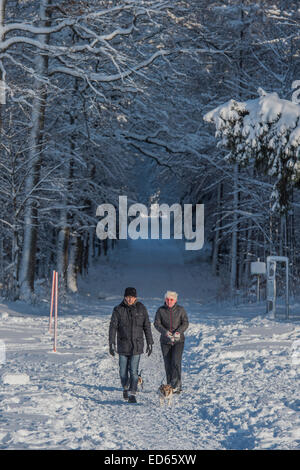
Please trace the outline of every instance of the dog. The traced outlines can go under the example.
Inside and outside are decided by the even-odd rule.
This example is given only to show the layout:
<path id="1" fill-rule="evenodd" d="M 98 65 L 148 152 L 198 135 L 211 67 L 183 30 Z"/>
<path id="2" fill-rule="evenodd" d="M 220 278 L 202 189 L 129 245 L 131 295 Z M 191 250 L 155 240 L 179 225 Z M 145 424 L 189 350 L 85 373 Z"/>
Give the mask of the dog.
<path id="1" fill-rule="evenodd" d="M 173 397 L 173 388 L 170 386 L 172 385 L 162 384 L 159 388 L 159 394 L 160 402 L 160 406 L 163 406 L 166 401 L 167 403 L 167 404 L 169 407 L 172 403 Z"/>
<path id="2" fill-rule="evenodd" d="M 142 371 L 140 371 L 138 375 L 138 389 L 139 389 L 143 390 L 143 386 L 144 382 L 141 373 L 142 375 Z"/>

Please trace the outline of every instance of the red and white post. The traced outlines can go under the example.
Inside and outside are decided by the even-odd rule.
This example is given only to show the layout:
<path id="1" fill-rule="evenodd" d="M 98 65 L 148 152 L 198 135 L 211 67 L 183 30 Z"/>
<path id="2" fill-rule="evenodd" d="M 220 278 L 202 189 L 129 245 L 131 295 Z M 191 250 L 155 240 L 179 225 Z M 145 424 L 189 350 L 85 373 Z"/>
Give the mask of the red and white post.
<path id="1" fill-rule="evenodd" d="M 58 273 L 57 271 L 53 271 L 52 285 L 51 296 L 50 315 L 49 326 L 49 333 L 51 333 L 52 323 L 53 311 L 54 309 L 54 342 L 53 351 L 56 352 L 57 344 L 57 333 L 58 311 Z"/>
<path id="2" fill-rule="evenodd" d="M 56 271 L 53 271 L 52 283 L 51 298 L 50 312 L 49 329 L 49 333 L 51 333 L 52 323 L 53 309 L 54 303 L 55 285 Z"/>
<path id="3" fill-rule="evenodd" d="M 57 329 L 58 311 L 58 274 L 56 271 L 55 282 L 55 313 L 54 332 L 54 347 L 53 351 L 56 352 L 57 342 Z"/>

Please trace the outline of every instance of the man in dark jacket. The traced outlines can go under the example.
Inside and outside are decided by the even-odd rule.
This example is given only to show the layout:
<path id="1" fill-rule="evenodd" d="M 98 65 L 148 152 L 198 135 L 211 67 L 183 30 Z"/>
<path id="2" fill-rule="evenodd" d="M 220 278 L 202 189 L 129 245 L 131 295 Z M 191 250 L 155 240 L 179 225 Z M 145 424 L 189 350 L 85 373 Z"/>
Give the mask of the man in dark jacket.
<path id="1" fill-rule="evenodd" d="M 184 308 L 177 304 L 177 292 L 168 291 L 165 295 L 165 303 L 157 310 L 154 323 L 155 328 L 161 333 L 161 348 L 165 367 L 167 384 L 171 385 L 173 389 L 173 393 L 180 393 L 182 389 L 181 374 L 181 365 L 184 346 L 184 332 L 188 327 L 189 324 L 187 314 Z"/>
<path id="2" fill-rule="evenodd" d="M 150 323 L 147 310 L 141 302 L 137 301 L 137 293 L 135 288 L 131 287 L 126 287 L 124 295 L 124 299 L 119 305 L 114 308 L 110 322 L 109 333 L 109 339 L 110 355 L 115 356 L 115 345 L 117 336 L 117 352 L 119 355 L 119 370 L 121 382 L 123 389 L 123 397 L 131 403 L 136 403 L 136 397 L 138 378 L 138 369 L 141 355 L 144 350 L 144 335 L 145 335 L 147 346 L 146 353 L 150 356 L 152 349 L 153 341 Z"/>

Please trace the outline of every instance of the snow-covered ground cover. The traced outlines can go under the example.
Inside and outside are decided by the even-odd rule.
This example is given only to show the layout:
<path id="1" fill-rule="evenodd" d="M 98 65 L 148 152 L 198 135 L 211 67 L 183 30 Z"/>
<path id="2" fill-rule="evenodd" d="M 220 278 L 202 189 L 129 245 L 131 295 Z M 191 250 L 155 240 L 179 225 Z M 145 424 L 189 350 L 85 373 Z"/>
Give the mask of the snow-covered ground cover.
<path id="1" fill-rule="evenodd" d="M 49 299 L 33 307 L 25 304 L 0 302 L 0 359 L 0 449 L 148 449 L 187 450 L 202 449 L 300 449 L 300 399 L 299 395 L 300 345 L 299 350 L 300 328 L 299 321 L 273 319 L 265 313 L 264 303 L 244 306 L 234 306 L 216 301 L 222 286 L 210 273 L 210 268 L 205 258 L 183 250 L 181 241 L 146 241 L 122 242 L 106 261 L 102 260 L 91 270 L 88 277 L 80 281 L 80 293 L 60 302 L 59 315 L 57 353 L 52 352 L 53 340 L 48 331 Z M 136 286 L 140 299 L 147 306 L 151 322 L 167 288 L 179 292 L 179 302 L 186 307 L 190 321 L 183 360 L 183 394 L 175 397 L 172 407 L 160 407 L 157 390 L 164 376 L 158 333 L 153 329 L 155 343 L 152 356 L 140 359 L 145 388 L 138 395 L 138 404 L 131 405 L 123 401 L 118 373 L 118 359 L 108 355 L 108 327 L 113 306 L 121 301 L 124 288 L 131 285 Z"/>

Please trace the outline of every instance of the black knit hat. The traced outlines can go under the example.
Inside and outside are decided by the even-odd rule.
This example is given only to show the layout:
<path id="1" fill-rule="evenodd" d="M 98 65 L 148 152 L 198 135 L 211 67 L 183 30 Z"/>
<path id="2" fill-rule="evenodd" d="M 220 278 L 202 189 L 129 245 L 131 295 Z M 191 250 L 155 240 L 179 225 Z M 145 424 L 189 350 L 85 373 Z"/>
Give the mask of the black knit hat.
<path id="1" fill-rule="evenodd" d="M 136 297 L 137 297 L 137 293 L 135 288 L 133 287 L 128 287 L 125 289 L 124 296 L 125 297 L 129 296 Z"/>

